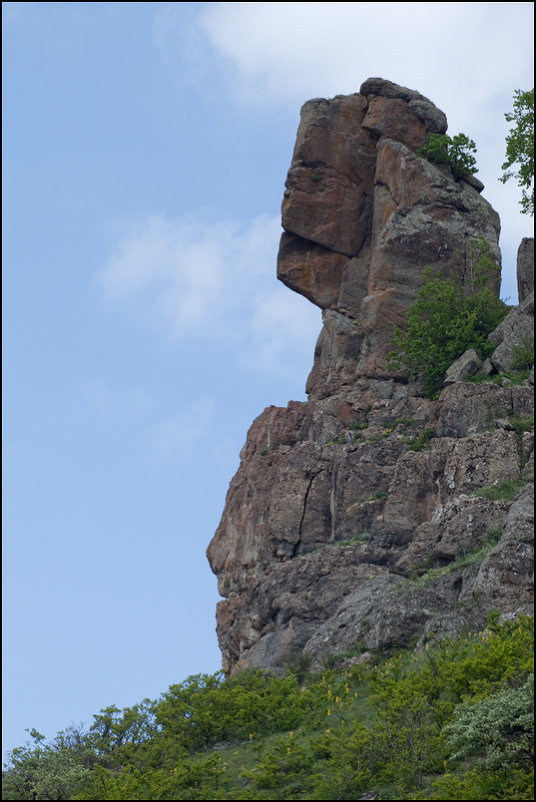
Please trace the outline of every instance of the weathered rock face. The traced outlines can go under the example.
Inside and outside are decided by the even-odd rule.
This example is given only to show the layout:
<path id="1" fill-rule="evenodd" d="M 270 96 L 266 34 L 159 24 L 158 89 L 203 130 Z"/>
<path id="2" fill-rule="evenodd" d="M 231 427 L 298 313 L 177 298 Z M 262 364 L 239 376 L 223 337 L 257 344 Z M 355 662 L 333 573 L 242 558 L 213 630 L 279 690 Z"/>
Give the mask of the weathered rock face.
<path id="1" fill-rule="evenodd" d="M 431 266 L 445 275 L 453 270 L 463 277 L 471 266 L 471 240 L 484 237 L 498 258 L 499 218 L 472 183 L 456 180 L 415 154 L 430 132 L 446 131 L 446 117 L 418 93 L 379 79 L 368 79 L 356 95 L 305 103 L 283 203 L 283 233 L 278 262 L 278 277 L 323 309 L 323 325 L 308 383 L 309 401 L 265 409 L 250 428 L 238 471 L 230 486 L 223 518 L 207 552 L 224 600 L 217 605 L 218 632 L 225 670 L 253 666 L 283 670 L 304 651 L 318 668 L 326 655 L 361 647 L 388 649 L 433 632 L 451 633 L 495 608 L 514 614 L 530 604 L 530 542 L 518 519 L 528 520 L 526 490 L 515 503 L 475 494 L 480 488 L 530 476 L 533 442 L 524 422 L 533 414 L 533 387 L 462 383 L 454 377 L 435 402 L 424 398 L 420 386 L 386 370 L 385 362 L 395 324 L 401 324 L 421 285 L 424 267 Z"/>
<path id="2" fill-rule="evenodd" d="M 517 272 L 518 298 L 520 305 L 530 294 L 534 293 L 534 238 L 523 238 L 518 250 L 517 259 Z"/>
<path id="3" fill-rule="evenodd" d="M 379 79 L 368 79 L 357 94 L 307 102 L 303 108 L 282 208 L 283 233 L 278 261 L 278 278 L 324 310 L 324 327 L 317 344 L 314 366 L 306 388 L 311 398 L 324 398 L 351 384 L 356 375 L 378 377 L 389 375 L 384 366 L 395 325 L 402 323 L 421 286 L 424 267 L 430 267 L 446 277 L 453 271 L 463 277 L 471 270 L 472 240 L 483 237 L 491 244 L 491 254 L 499 261 L 499 217 L 474 186 L 483 187 L 479 182 L 455 181 L 449 170 L 435 166 L 416 154 L 430 133 L 445 133 L 447 124 L 444 114 L 418 93 Z"/>
<path id="4" fill-rule="evenodd" d="M 534 238 L 524 238 L 519 246 L 517 258 L 517 276 L 519 303 L 487 338 L 497 346 L 491 357 L 491 363 L 498 372 L 505 372 L 510 370 L 514 367 L 521 347 L 526 350 L 534 347 Z"/>

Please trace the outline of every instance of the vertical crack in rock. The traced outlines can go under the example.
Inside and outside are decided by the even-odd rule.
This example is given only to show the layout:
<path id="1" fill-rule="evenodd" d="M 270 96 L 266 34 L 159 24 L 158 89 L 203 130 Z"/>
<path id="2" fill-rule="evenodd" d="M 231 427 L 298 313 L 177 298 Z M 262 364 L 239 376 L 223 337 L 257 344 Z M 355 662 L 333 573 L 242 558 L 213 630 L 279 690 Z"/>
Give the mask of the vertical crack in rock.
<path id="1" fill-rule="evenodd" d="M 299 525 L 299 538 L 293 549 L 292 557 L 295 557 L 298 553 L 302 543 L 304 522 L 307 508 L 307 504 L 314 479 L 322 472 L 322 468 L 317 471 L 311 471 L 309 478 L 308 484 L 306 488 L 303 501 L 303 505 L 301 517 Z"/>
<path id="2" fill-rule="evenodd" d="M 337 492 L 337 480 L 338 466 L 334 463 L 331 476 L 330 505 L 330 537 L 329 539 L 331 543 L 335 542 L 336 536 L 337 503 L 336 490 Z"/>

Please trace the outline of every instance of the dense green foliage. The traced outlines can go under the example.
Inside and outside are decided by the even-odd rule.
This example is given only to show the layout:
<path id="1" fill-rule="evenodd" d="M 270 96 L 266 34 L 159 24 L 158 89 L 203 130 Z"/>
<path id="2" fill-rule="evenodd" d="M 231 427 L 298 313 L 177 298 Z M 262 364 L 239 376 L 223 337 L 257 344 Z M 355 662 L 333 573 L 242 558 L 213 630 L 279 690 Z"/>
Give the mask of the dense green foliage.
<path id="1" fill-rule="evenodd" d="M 424 146 L 418 151 L 419 155 L 436 164 L 444 164 L 449 166 L 457 179 L 479 172 L 476 167 L 476 160 L 473 155 L 476 151 L 475 143 L 464 134 L 460 133 L 451 138 L 450 136 L 430 133 Z"/>
<path id="2" fill-rule="evenodd" d="M 500 269 L 491 258 L 489 243 L 481 239 L 473 240 L 468 274 L 463 277 L 452 275 L 448 278 L 437 276 L 428 268 L 424 273 L 425 282 L 408 314 L 405 331 L 396 326 L 393 341 L 394 349 L 389 356 L 387 364 L 389 369 L 403 368 L 409 371 L 411 377 L 424 376 L 427 393 L 431 396 L 440 386 L 447 368 L 468 349 L 473 348 L 482 359 L 489 356 L 494 347 L 487 339 L 487 335 L 495 328 L 508 312 L 508 307 L 497 296 L 493 288 L 495 280 Z"/>
<path id="3" fill-rule="evenodd" d="M 519 185 L 522 189 L 522 198 L 520 202 L 523 213 L 534 215 L 534 89 L 524 92 L 518 90 L 514 91 L 513 112 L 505 114 L 506 121 L 515 124 L 506 138 L 506 159 L 502 166 L 503 176 L 499 179 L 504 183 L 512 177 L 516 177 Z M 511 169 L 514 165 L 518 168 L 515 171 Z"/>
<path id="4" fill-rule="evenodd" d="M 532 778 L 533 618 L 524 617 L 500 624 L 495 613 L 484 631 L 470 632 L 454 641 L 430 641 L 415 652 L 409 650 L 318 675 L 308 675 L 305 660 L 297 671 L 280 678 L 249 670 L 226 680 L 221 674 L 194 676 L 172 687 L 157 701 L 148 700 L 122 711 L 113 706 L 103 709 L 86 732 L 74 728 L 59 734 L 51 744 L 44 744 L 42 734 L 31 731 L 36 745 L 15 749 L 4 771 L 3 799 L 31 799 L 144 800 L 209 799 L 358 799 L 367 791 L 377 791 L 382 799 L 532 799 Z"/>

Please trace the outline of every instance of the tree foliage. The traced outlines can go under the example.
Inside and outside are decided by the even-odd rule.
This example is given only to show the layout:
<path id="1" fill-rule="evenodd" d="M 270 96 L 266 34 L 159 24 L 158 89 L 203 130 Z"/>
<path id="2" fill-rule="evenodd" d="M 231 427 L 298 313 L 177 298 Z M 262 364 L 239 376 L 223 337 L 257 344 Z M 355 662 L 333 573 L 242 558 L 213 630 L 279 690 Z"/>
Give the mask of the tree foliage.
<path id="1" fill-rule="evenodd" d="M 452 640 L 432 641 L 417 651 L 408 650 L 338 671 L 332 670 L 298 679 L 291 672 L 282 677 L 247 670 L 226 679 L 222 674 L 194 676 L 172 687 L 161 698 L 121 710 L 112 705 L 100 711 L 87 732 L 71 727 L 48 744 L 40 733 L 32 730 L 33 744 L 13 750 L 3 775 L 3 799 L 41 799 L 132 800 L 357 799 L 374 789 L 385 799 L 531 799 L 532 786 L 528 759 L 532 718 L 530 674 L 533 666 L 533 619 L 526 617 L 499 624 L 497 614 L 490 617 L 486 628 Z"/>
<path id="2" fill-rule="evenodd" d="M 393 340 L 394 350 L 390 353 L 387 364 L 389 369 L 403 368 L 409 371 L 411 379 L 423 375 L 427 392 L 430 396 L 439 388 L 447 368 L 469 348 L 473 348 L 482 358 L 487 357 L 494 348 L 487 340 L 487 336 L 506 315 L 508 308 L 497 296 L 494 289 L 500 268 L 491 257 L 489 244 L 484 239 L 473 240 L 467 273 L 463 278 L 454 274 L 447 278 L 434 275 L 430 267 L 424 271 L 425 282 L 407 316 L 406 330 L 396 326 Z"/>
<path id="3" fill-rule="evenodd" d="M 92 770 L 95 763 L 95 755 L 87 734 L 83 734 L 79 728 L 71 727 L 66 731 L 59 732 L 52 744 L 43 744 L 44 736 L 33 729 L 29 732 L 35 742 L 33 746 L 28 743 L 11 751 L 8 770 L 3 772 L 2 789 L 2 798 L 10 800 L 70 800 L 87 790 L 91 784 Z"/>
<path id="4" fill-rule="evenodd" d="M 471 705 L 466 704 L 456 711 L 457 717 L 455 721 L 445 727 L 448 742 L 454 751 L 454 757 L 464 757 L 485 752 L 487 765 L 492 768 L 507 768 L 516 763 L 534 763 L 534 676 L 532 673 L 521 688 L 506 688 Z"/>
<path id="5" fill-rule="evenodd" d="M 534 215 L 534 89 L 524 92 L 518 90 L 514 91 L 513 112 L 505 114 L 506 121 L 515 124 L 506 138 L 506 159 L 502 166 L 503 174 L 499 180 L 504 183 L 512 177 L 517 178 L 518 184 L 522 189 L 522 197 L 520 202 L 523 213 Z M 511 169 L 514 165 L 516 169 Z"/>
<path id="6" fill-rule="evenodd" d="M 475 143 L 464 134 L 460 133 L 451 138 L 450 136 L 430 133 L 426 143 L 417 153 L 434 163 L 448 165 L 457 179 L 477 173 L 476 160 L 473 154 L 477 152 Z"/>

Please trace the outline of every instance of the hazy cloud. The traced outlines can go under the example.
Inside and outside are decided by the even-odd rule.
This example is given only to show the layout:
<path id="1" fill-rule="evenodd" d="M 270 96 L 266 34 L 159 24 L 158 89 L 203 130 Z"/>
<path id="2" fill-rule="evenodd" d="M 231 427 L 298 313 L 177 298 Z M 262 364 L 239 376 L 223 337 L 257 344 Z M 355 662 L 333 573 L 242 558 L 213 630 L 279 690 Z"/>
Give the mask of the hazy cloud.
<path id="1" fill-rule="evenodd" d="M 185 409 L 175 415 L 166 418 L 154 424 L 149 428 L 148 435 L 151 449 L 161 457 L 170 458 L 182 458 L 188 456 L 201 439 L 211 431 L 214 416 L 215 402 L 211 397 L 203 397 L 196 400 Z"/>
<path id="2" fill-rule="evenodd" d="M 85 384 L 82 389 L 82 394 L 86 407 L 94 414 L 100 417 L 112 415 L 119 416 L 124 420 L 131 420 L 138 419 L 150 411 L 153 405 L 153 400 L 150 394 L 145 389 L 138 387 L 131 388 L 113 387 L 102 377 L 96 377 Z"/>
<path id="3" fill-rule="evenodd" d="M 466 98 L 477 99 L 486 107 L 494 95 L 505 87 L 510 94 L 520 73 L 530 70 L 532 46 L 532 3 L 429 3 L 424 8 L 421 3 L 213 3 L 205 4 L 200 15 L 200 23 L 215 49 L 228 62 L 228 75 L 240 89 L 266 103 L 266 97 L 281 99 L 354 92 L 365 78 L 376 75 L 429 92 L 441 104 L 452 87 L 463 105 Z"/>
<path id="4" fill-rule="evenodd" d="M 525 3 L 347 3 L 214 3 L 200 4 L 185 17 L 179 13 L 179 4 L 164 4 L 156 17 L 154 39 L 169 64 L 175 59 L 178 75 L 185 71 L 201 83 L 208 95 L 223 81 L 225 93 L 237 103 L 265 108 L 286 106 L 295 113 L 296 107 L 309 98 L 356 92 L 364 79 L 376 75 L 420 91 L 447 114 L 451 134 L 462 131 L 476 141 L 479 177 L 485 185 L 485 196 L 501 215 L 504 294 L 515 297 L 515 256 L 521 237 L 531 235 L 531 230 L 517 203 L 521 194 L 513 182 L 504 186 L 498 180 L 505 154 L 505 137 L 509 129 L 503 115 L 511 109 L 514 90 L 533 87 L 533 3 Z"/>
<path id="5" fill-rule="evenodd" d="M 261 216 L 244 227 L 232 221 L 207 221 L 191 217 L 175 220 L 160 216 L 155 216 L 124 231 L 99 278 L 108 300 L 128 306 L 133 313 L 157 329 L 167 338 L 178 343 L 186 341 L 228 343 L 240 359 L 263 368 L 277 367 L 284 355 L 288 356 L 290 342 L 297 350 L 305 348 L 310 354 L 320 326 L 320 315 L 316 308 L 278 283 L 274 275 L 281 228 L 278 217 Z"/>

